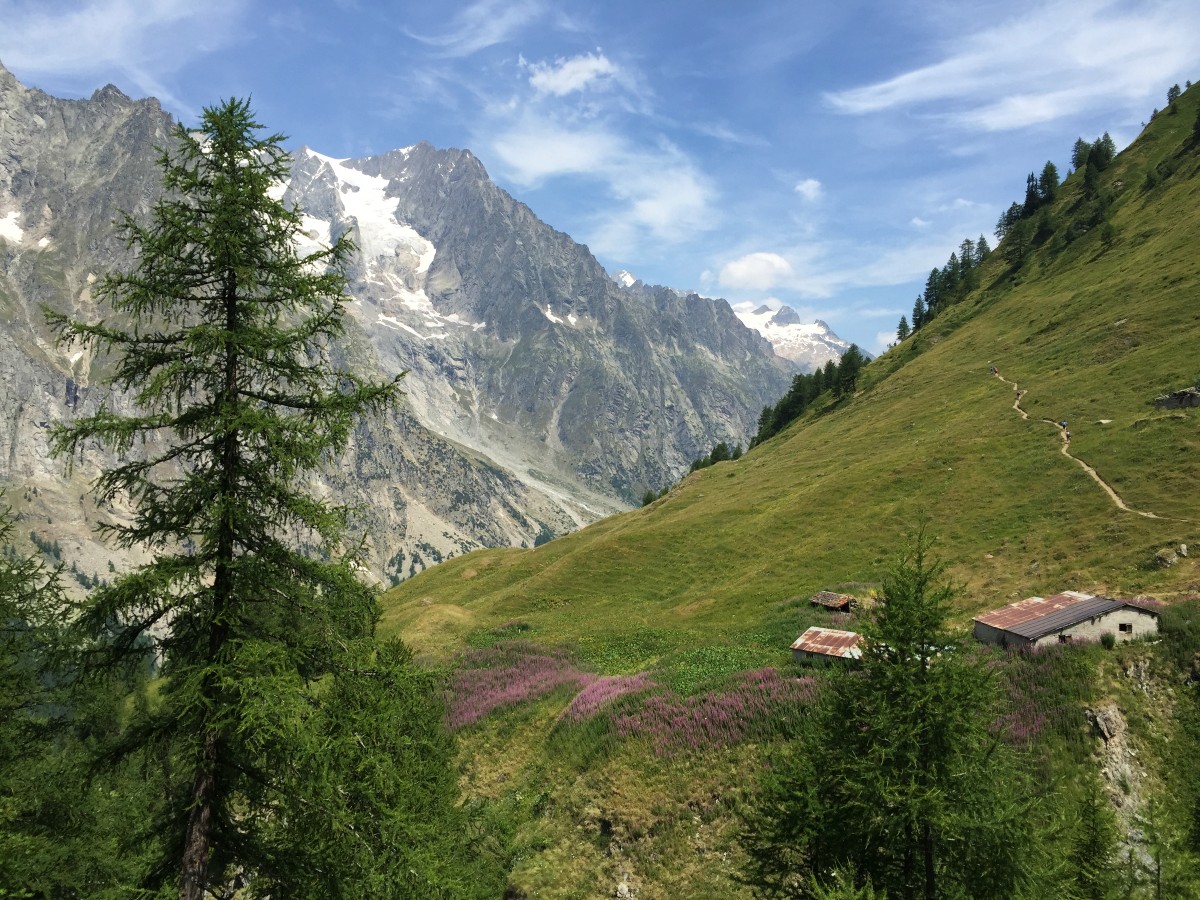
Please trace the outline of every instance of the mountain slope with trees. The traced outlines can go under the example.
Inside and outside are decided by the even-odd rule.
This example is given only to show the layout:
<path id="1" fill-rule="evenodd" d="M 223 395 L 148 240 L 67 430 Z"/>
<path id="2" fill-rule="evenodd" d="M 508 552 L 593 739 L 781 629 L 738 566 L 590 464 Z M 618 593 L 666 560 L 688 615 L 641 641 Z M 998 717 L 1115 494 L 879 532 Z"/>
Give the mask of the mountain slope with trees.
<path id="1" fill-rule="evenodd" d="M 788 668 L 788 645 L 806 625 L 828 623 L 805 600 L 818 589 L 877 593 L 909 529 L 924 517 L 957 590 L 946 611 L 948 628 L 965 627 L 972 616 L 1024 597 L 1072 589 L 1120 597 L 1147 596 L 1166 602 L 1175 663 L 1158 648 L 1134 647 L 1105 656 L 1099 647 L 1045 660 L 1027 683 L 1019 660 L 1008 661 L 1009 695 L 1057 696 L 1052 730 L 1023 748 L 1026 760 L 1061 788 L 1051 815 L 1066 823 L 1047 844 L 1055 865 L 1077 858 L 1072 891 L 1084 891 L 1093 875 L 1116 891 L 1122 863 L 1136 875 L 1153 851 L 1143 840 L 1112 847 L 1111 835 L 1127 841 L 1132 818 L 1108 827 L 1086 810 L 1104 749 L 1084 712 L 1118 707 L 1143 756 L 1123 787 L 1105 783 L 1137 808 L 1164 785 L 1184 805 L 1173 807 L 1163 858 L 1180 863 L 1187 806 L 1200 786 L 1176 750 L 1191 745 L 1184 679 L 1199 636 L 1188 622 L 1200 587 L 1195 555 L 1175 551 L 1200 544 L 1200 410 L 1156 408 L 1155 397 L 1196 384 L 1200 215 L 1200 94 L 1190 88 L 1151 121 L 1136 141 L 1104 166 L 1076 167 L 1017 227 L 1030 231 L 1021 242 L 1010 233 L 973 269 L 974 287 L 951 296 L 934 317 L 859 372 L 853 393 L 824 393 L 793 421 L 740 457 L 699 469 L 644 509 L 606 519 L 529 552 L 483 551 L 450 562 L 386 595 L 383 623 L 431 656 L 453 660 L 518 638 L 539 647 L 568 647 L 578 665 L 615 691 L 634 677 L 660 685 L 641 711 L 633 700 L 605 726 L 576 739 L 559 718 L 585 696 L 561 692 L 463 731 L 462 773 L 470 795 L 508 808 L 528 849 L 513 877 L 523 890 L 565 897 L 574 889 L 611 890 L 624 868 L 638 871 L 643 896 L 741 896 L 742 847 L 733 810 L 750 801 L 739 773 L 760 766 L 773 741 L 792 733 L 784 720 L 754 741 L 658 760 L 654 730 L 630 738 L 656 709 L 688 735 L 688 715 L 721 691 L 737 693 L 750 673 Z M 1072 455 L 1090 465 L 1139 515 L 1122 509 L 1061 450 L 1061 421 L 1069 422 Z M 536 810 L 515 799 L 517 793 L 553 784 Z M 1024 420 L 1013 408 L 1013 389 L 992 375 L 993 368 L 1023 389 Z M 691 863 L 703 850 L 724 860 L 706 867 Z M 552 861 L 576 857 L 554 879 Z M 1143 688 L 1135 687 L 1136 672 L 1154 672 Z M 1075 828 L 1097 821 L 1092 837 Z"/>

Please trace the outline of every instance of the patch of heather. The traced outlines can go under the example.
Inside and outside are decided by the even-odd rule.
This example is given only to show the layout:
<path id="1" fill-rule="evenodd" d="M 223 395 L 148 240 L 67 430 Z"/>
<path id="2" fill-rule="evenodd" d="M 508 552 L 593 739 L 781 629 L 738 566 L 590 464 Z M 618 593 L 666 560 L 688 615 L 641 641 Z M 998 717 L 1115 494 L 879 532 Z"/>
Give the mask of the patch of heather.
<path id="1" fill-rule="evenodd" d="M 647 690 L 657 686 L 648 673 L 643 672 L 630 676 L 588 676 L 583 689 L 576 696 L 560 716 L 560 721 L 569 724 L 576 724 L 594 716 L 616 698 Z"/>
<path id="2" fill-rule="evenodd" d="M 813 677 L 795 678 L 781 676 L 776 670 L 768 668 L 741 674 L 730 688 L 682 698 L 671 690 L 648 696 L 640 708 L 614 716 L 613 725 L 618 736 L 647 739 L 657 756 L 664 757 L 727 746 L 750 739 L 762 739 L 774 735 L 784 728 L 788 719 L 798 716 L 814 697 L 816 688 Z"/>
<path id="3" fill-rule="evenodd" d="M 497 709 L 542 697 L 565 685 L 586 683 L 596 678 L 577 669 L 564 650 L 550 650 L 525 642 L 510 642 L 465 652 L 451 681 L 447 722 L 452 731 L 473 724 Z"/>

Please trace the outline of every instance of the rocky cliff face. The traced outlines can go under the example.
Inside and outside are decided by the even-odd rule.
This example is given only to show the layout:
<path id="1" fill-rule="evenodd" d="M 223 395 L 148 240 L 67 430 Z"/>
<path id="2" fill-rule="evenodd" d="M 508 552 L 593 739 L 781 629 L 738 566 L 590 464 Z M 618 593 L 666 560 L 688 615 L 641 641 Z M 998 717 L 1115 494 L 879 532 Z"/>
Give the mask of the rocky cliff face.
<path id="1" fill-rule="evenodd" d="M 334 160 L 306 148 L 296 152 L 291 180 L 278 191 L 305 213 L 306 242 L 323 243 L 349 231 L 359 249 L 349 272 L 353 324 L 347 349 L 358 365 L 387 376 L 406 370 L 405 400 L 393 415 L 361 425 L 350 450 L 313 483 L 316 489 L 360 508 L 377 573 L 403 578 L 448 555 L 477 546 L 531 543 L 621 508 L 643 491 L 670 481 L 717 440 L 746 441 L 758 409 L 785 391 L 787 378 L 766 342 L 739 323 L 727 304 L 660 288 L 631 294 L 612 282 L 590 253 L 499 189 L 471 153 L 420 145 L 361 160 Z M 96 276 L 131 262 L 112 225 L 122 210 L 143 218 L 159 190 L 155 147 L 167 144 L 172 123 L 155 100 L 132 101 L 111 85 L 84 101 L 63 101 L 24 87 L 0 66 L 0 482 L 32 531 L 54 537 L 83 572 L 104 577 L 111 559 L 124 566 L 126 555 L 100 546 L 90 532 L 94 520 L 123 512 L 91 508 L 86 484 L 106 459 L 96 452 L 69 472 L 46 456 L 50 425 L 96 407 L 104 397 L 104 362 L 74 348 L 56 349 L 42 319 L 41 304 L 89 320 L 106 315 L 90 295 Z"/>

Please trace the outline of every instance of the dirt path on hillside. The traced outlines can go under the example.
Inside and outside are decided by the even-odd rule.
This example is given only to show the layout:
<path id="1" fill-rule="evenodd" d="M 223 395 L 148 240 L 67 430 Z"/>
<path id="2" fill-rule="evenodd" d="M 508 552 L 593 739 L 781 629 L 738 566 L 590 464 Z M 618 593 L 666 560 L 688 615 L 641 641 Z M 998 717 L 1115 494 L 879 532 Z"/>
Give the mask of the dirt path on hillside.
<path id="1" fill-rule="evenodd" d="M 1058 430 L 1061 443 L 1060 452 L 1064 456 L 1078 464 L 1101 489 L 1107 494 L 1118 509 L 1151 519 L 1162 518 L 1155 513 L 1133 509 L 1127 505 L 1111 485 L 1104 481 L 1093 467 L 1070 453 L 1070 445 L 1069 430 L 1060 423 L 1044 418 L 1039 420 Z M 992 374 L 999 380 L 1012 387 L 1015 395 L 1013 408 L 1023 419 L 1028 421 L 1030 417 L 1020 404 L 1026 392 L 1015 383 L 1006 379 L 993 369 Z"/>

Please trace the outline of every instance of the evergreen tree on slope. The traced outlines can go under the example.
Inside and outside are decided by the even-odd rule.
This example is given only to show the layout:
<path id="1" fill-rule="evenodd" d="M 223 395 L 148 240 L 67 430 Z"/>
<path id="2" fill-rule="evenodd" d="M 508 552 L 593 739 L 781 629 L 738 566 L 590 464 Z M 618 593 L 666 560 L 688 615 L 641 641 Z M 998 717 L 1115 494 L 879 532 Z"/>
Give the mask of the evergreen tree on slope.
<path id="1" fill-rule="evenodd" d="M 356 576 L 357 550 L 344 544 L 345 512 L 304 492 L 299 479 L 344 448 L 359 415 L 387 408 L 398 392 L 397 382 L 372 384 L 330 362 L 343 327 L 345 239 L 305 257 L 296 252 L 301 218 L 271 195 L 290 170 L 280 134 L 264 137 L 246 102 L 231 100 L 205 110 L 197 133 L 178 128 L 175 149 L 161 155 L 165 189 L 146 227 L 126 216 L 123 226 L 138 263 L 133 270 L 104 278 L 99 293 L 113 305 L 114 321 L 89 324 L 51 316 L 63 342 L 81 341 L 113 355 L 113 386 L 132 395 L 140 412 L 123 416 L 107 408 L 57 430 L 56 452 L 72 455 L 94 441 L 113 450 L 123 460 L 94 483 L 100 503 L 128 496 L 136 508 L 131 522 L 104 529 L 123 546 L 142 545 L 155 553 L 155 560 L 94 593 L 79 622 L 89 645 L 81 668 L 91 674 L 126 666 L 149 638 L 162 662 L 159 700 L 139 712 L 109 757 L 139 755 L 161 761 L 163 792 L 154 824 L 166 847 L 147 887 L 177 886 L 182 900 L 203 900 L 210 890 L 248 881 L 253 892 L 281 885 L 342 883 L 338 896 L 435 896 L 443 893 L 425 854 L 396 842 L 371 802 L 348 807 L 345 792 L 330 782 L 368 768 L 375 754 L 390 752 L 377 727 L 356 740 L 311 737 L 337 719 L 324 704 L 339 696 L 342 682 L 376 675 L 412 693 L 412 704 L 432 703 L 427 686 L 403 677 L 404 655 L 373 656 L 377 601 Z M 431 822 L 439 816 L 421 802 L 445 791 L 444 778 L 399 789 L 385 779 L 405 777 L 393 768 L 368 790 L 399 799 Z M 383 729 L 405 734 L 412 750 L 449 759 L 444 741 L 420 733 L 432 719 L 424 714 Z M 324 841 L 298 840 L 298 831 L 315 816 L 329 826 Z M 337 860 L 371 860 L 370 872 L 354 864 L 340 880 Z M 297 552 L 302 541 L 318 553 Z"/>
<path id="2" fill-rule="evenodd" d="M 929 539 L 921 532 L 884 582 L 885 601 L 873 625 L 867 628 L 860 671 L 833 670 L 818 706 L 804 725 L 799 739 L 766 775 L 756 810 L 748 816 L 749 879 L 765 896 L 820 896 L 805 883 L 848 868 L 891 898 L 932 900 L 939 897 L 1009 898 L 1040 896 L 1036 840 L 1029 832 L 1028 803 L 1021 798 L 1021 777 L 1012 754 L 994 728 L 1000 699 L 994 674 L 969 656 L 944 626 L 953 592 L 944 581 L 944 567 L 931 559 Z"/>

